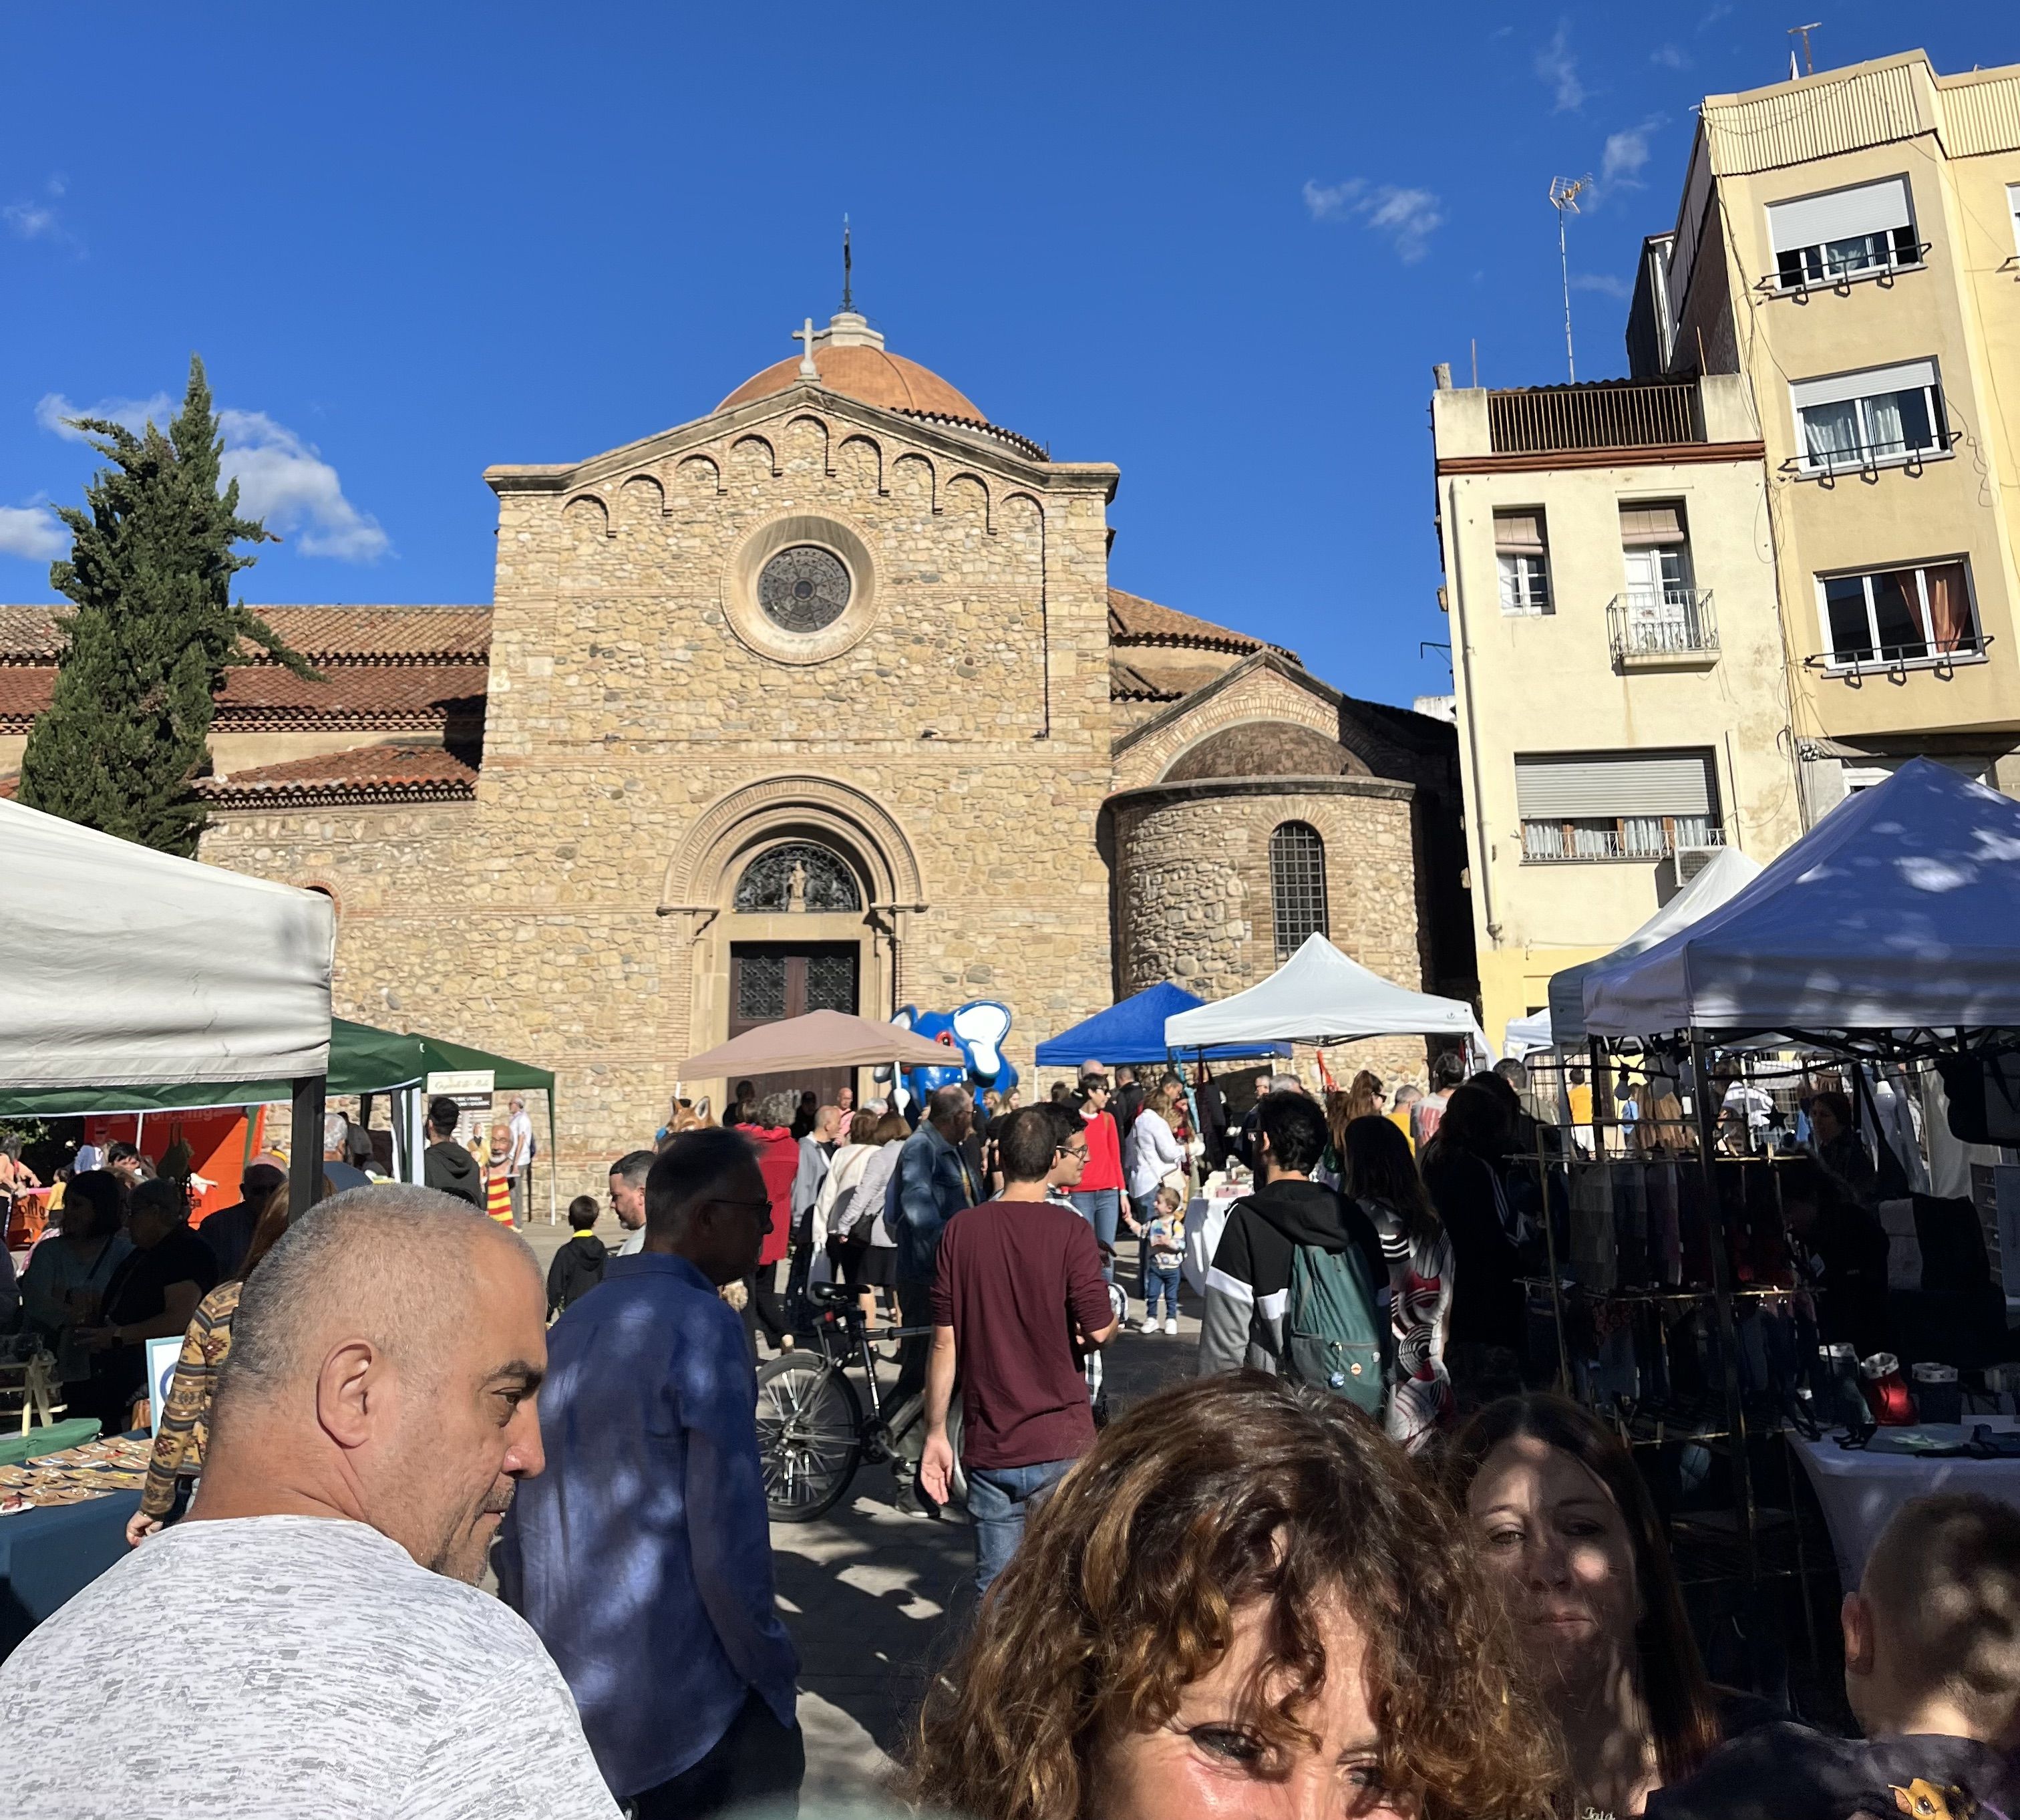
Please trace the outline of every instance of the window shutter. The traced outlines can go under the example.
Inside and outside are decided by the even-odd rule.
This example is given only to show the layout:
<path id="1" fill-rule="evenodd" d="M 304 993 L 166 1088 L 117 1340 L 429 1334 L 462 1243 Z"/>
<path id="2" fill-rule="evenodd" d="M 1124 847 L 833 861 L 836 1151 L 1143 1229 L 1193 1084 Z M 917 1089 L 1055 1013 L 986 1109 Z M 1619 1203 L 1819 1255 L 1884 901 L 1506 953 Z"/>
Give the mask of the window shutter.
<path id="1" fill-rule="evenodd" d="M 1711 755 L 1705 752 L 1658 752 L 1630 754 L 1571 754 L 1516 757 L 1518 813 L 1523 820 L 1562 820 L 1639 816 L 1706 816 L 1715 813 Z"/>
<path id="2" fill-rule="evenodd" d="M 1494 516 L 1496 551 L 1502 554 L 1542 554 L 1546 551 L 1543 515 L 1539 511 L 1509 512 L 1496 511 Z"/>
<path id="3" fill-rule="evenodd" d="M 1619 511 L 1622 541 L 1625 548 L 1679 544 L 1688 541 L 1680 505 L 1675 504 L 1622 505 Z"/>
<path id="4" fill-rule="evenodd" d="M 1935 363 L 1931 360 L 1920 360 L 1791 384 L 1792 399 L 1799 410 L 1888 393 L 1934 387 L 1936 383 Z"/>
<path id="5" fill-rule="evenodd" d="M 1778 253 L 1876 234 L 1913 224 L 1906 177 L 1895 178 L 1768 206 L 1768 214 L 1773 248 Z"/>

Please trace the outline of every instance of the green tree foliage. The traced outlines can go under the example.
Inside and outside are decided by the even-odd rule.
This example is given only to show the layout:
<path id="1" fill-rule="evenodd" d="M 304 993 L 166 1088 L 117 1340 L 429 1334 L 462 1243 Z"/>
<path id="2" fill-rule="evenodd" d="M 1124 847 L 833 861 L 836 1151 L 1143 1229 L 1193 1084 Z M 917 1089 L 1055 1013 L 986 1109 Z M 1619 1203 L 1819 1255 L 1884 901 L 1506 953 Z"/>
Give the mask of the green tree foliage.
<path id="1" fill-rule="evenodd" d="M 108 462 L 86 489 L 87 510 L 58 508 L 74 536 L 71 559 L 52 565 L 51 584 L 74 603 L 52 706 L 34 723 L 23 761 L 19 799 L 27 806 L 174 854 L 194 854 L 205 817 L 192 782 L 208 761 L 207 738 L 227 669 L 265 653 L 312 680 L 316 673 L 254 613 L 230 599 L 231 577 L 256 560 L 234 545 L 274 540 L 260 523 L 238 517 L 237 481 L 219 490 L 222 442 L 201 359 L 193 357 L 183 407 L 165 433 L 149 422 L 143 435 L 102 419 L 76 420 Z"/>

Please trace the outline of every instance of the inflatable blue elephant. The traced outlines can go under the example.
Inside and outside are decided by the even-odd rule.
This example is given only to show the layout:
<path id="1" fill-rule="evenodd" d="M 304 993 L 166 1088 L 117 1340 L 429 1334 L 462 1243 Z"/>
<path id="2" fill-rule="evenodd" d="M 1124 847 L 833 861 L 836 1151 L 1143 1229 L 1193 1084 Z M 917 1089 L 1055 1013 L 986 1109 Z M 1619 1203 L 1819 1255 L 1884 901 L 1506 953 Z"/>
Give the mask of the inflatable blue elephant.
<path id="1" fill-rule="evenodd" d="M 950 1014 L 919 1013 L 914 1006 L 904 1006 L 891 1021 L 900 1028 L 946 1046 L 951 1052 L 946 1066 L 908 1068 L 902 1070 L 899 1085 L 904 1101 L 922 1100 L 937 1087 L 959 1083 L 977 1093 L 985 1090 L 1007 1092 L 1018 1083 L 1019 1072 L 1005 1057 L 1001 1046 L 1012 1025 L 1012 1014 L 1006 1006 L 994 1001 L 971 1001 Z M 888 1080 L 888 1070 L 879 1070 L 877 1078 Z"/>

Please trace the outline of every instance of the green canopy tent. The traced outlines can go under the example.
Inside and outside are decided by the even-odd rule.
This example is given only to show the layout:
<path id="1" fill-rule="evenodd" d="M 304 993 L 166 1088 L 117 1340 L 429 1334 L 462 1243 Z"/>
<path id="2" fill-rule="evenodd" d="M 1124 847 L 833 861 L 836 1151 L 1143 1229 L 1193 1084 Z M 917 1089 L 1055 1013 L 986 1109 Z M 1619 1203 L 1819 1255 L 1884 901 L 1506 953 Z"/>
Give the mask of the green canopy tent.
<path id="1" fill-rule="evenodd" d="M 388 1094 L 402 1116 L 396 1130 L 396 1148 L 405 1179 L 419 1180 L 420 1098 L 425 1080 L 433 1072 L 489 1071 L 497 1091 L 538 1090 L 546 1094 L 550 1127 L 550 1201 L 554 1143 L 554 1076 L 552 1072 L 441 1039 L 391 1032 L 332 1017 L 326 1094 Z M 194 1082 L 132 1087 L 99 1086 L 43 1089 L 0 1089 L 0 1117 L 140 1114 L 290 1101 L 292 1083 L 278 1080 Z"/>

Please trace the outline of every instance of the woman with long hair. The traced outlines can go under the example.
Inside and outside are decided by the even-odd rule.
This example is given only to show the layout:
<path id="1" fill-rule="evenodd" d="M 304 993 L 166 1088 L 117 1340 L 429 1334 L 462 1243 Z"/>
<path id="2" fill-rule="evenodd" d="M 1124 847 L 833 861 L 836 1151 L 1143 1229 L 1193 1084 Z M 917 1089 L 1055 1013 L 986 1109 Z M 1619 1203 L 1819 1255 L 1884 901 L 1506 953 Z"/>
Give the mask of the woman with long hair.
<path id="1" fill-rule="evenodd" d="M 67 1185 L 57 1231 L 36 1244 L 21 1278 L 21 1292 L 27 1323 L 56 1356 L 59 1379 L 67 1401 L 73 1387 L 82 1387 L 92 1376 L 92 1356 L 76 1338 L 77 1330 L 96 1325 L 111 1279 L 133 1247 L 122 1230 L 126 1191 L 120 1179 L 108 1170 L 94 1170 L 78 1174 Z"/>
<path id="2" fill-rule="evenodd" d="M 1650 1793 L 1691 1774 L 1721 1738 L 1720 1715 L 1688 1626 L 1659 1518 L 1629 1451 L 1591 1414 L 1557 1396 L 1531 1393 L 1502 1400 L 1479 1412 L 1456 1437 L 1445 1462 L 1449 1492 L 1470 1530 L 1480 1560 L 1500 1589 L 1539 1691 L 1563 1733 L 1575 1814 L 1624 1820 L 1642 1813 Z"/>
<path id="3" fill-rule="evenodd" d="M 1425 1190 L 1408 1141 L 1395 1123 L 1379 1115 L 1357 1118 L 1345 1128 L 1341 1151 L 1342 1192 L 1359 1206 L 1380 1236 L 1390 1289 L 1390 1320 L 1395 1352 L 1395 1377 L 1386 1407 L 1387 1432 L 1412 1453 L 1420 1450 L 1450 1418 L 1454 1398 L 1444 1360 L 1456 1270 L 1451 1243 Z"/>
<path id="4" fill-rule="evenodd" d="M 245 1282 L 285 1232 L 289 1222 L 289 1187 L 285 1181 L 271 1192 L 259 1213 L 240 1274 L 211 1290 L 199 1304 L 183 1338 L 158 1427 L 140 1508 L 129 1523 L 125 1535 L 134 1546 L 168 1521 L 183 1486 L 178 1482 L 200 1472 L 207 1438 L 208 1414 L 219 1374 L 231 1349 L 233 1322 Z M 150 1396 L 162 1396 L 161 1385 L 149 1385 Z"/>
<path id="5" fill-rule="evenodd" d="M 1168 1175 L 1183 1169 L 1186 1153 L 1172 1127 L 1183 1093 L 1182 1084 L 1168 1078 L 1151 1089 L 1124 1140 L 1126 1184 L 1131 1210 L 1125 1223 L 1139 1236 L 1155 1216 L 1156 1190 Z M 1113 1281 L 1113 1265 L 1106 1272 Z"/>
<path id="6" fill-rule="evenodd" d="M 1450 1365 L 1455 1386 L 1463 1400 L 1470 1388 L 1479 1401 L 1521 1385 L 1520 1356 L 1525 1338 L 1526 1307 L 1515 1222 L 1496 1168 L 1506 1138 L 1503 1108 L 1495 1094 L 1470 1081 L 1452 1089 L 1434 1134 L 1423 1146 L 1419 1159 L 1424 1185 L 1451 1241 L 1456 1276 L 1449 1321 Z"/>
<path id="7" fill-rule="evenodd" d="M 973 1630 L 949 1669 L 931 1680 L 903 1771 L 906 1793 L 922 1807 L 982 1820 L 1205 1820 L 1208 1815 L 1408 1817 L 1415 1820 L 1536 1820 L 1551 1813 L 1560 1773 L 1546 1720 L 1526 1689 L 1508 1627 L 1459 1528 L 1398 1450 L 1343 1400 L 1248 1372 L 1182 1383 L 1146 1400 L 1110 1425 L 1031 1517 L 1020 1548 L 981 1605 Z"/>

